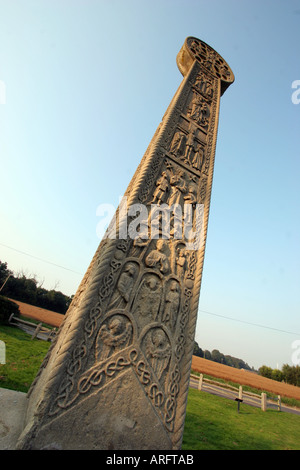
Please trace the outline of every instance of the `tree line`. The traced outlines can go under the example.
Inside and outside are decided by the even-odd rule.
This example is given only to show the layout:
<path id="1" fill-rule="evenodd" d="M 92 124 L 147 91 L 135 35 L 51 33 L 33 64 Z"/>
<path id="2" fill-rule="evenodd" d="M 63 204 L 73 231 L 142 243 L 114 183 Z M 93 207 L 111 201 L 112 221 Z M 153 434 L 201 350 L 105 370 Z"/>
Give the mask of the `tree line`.
<path id="1" fill-rule="evenodd" d="M 9 270 L 6 262 L 0 261 L 0 283 L 1 295 L 2 295 L 11 299 L 26 303 L 62 314 L 65 314 L 71 302 L 73 296 L 69 297 L 61 292 L 54 289 L 48 290 L 42 287 L 34 276 L 27 278 L 25 274 L 21 273 L 15 276 L 13 272 Z"/>
<path id="2" fill-rule="evenodd" d="M 220 350 L 215 349 L 211 351 L 207 350 L 202 350 L 196 341 L 194 341 L 194 346 L 193 355 L 207 359 L 218 363 L 233 367 L 240 369 L 244 369 L 254 371 L 250 366 L 241 359 L 234 357 L 230 355 L 225 355 L 219 351 Z"/>
<path id="3" fill-rule="evenodd" d="M 268 378 L 281 382 L 284 382 L 296 386 L 300 386 L 300 365 L 293 366 L 287 365 L 289 364 L 284 364 L 281 370 L 277 369 L 273 369 L 265 365 L 261 366 L 258 371 L 261 376 Z"/>

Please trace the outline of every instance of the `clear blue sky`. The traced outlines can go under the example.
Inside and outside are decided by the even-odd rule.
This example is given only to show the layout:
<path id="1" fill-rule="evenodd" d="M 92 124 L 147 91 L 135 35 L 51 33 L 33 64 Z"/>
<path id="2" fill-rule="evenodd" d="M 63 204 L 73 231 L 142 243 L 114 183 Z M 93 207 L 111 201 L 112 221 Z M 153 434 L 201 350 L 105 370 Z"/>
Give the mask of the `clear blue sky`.
<path id="1" fill-rule="evenodd" d="M 218 349 L 223 353 L 242 358 L 251 366 L 292 364 L 292 343 L 300 337 L 299 313 L 300 259 L 299 185 L 300 175 L 299 142 L 300 105 L 292 104 L 292 82 L 300 79 L 299 53 L 300 35 L 300 1 L 290 0 L 100 0 L 32 0 L 18 1 L 0 0 L 0 81 L 5 84 L 5 103 L 0 104 L 1 195 L 0 212 L 0 257 L 16 273 L 22 270 L 29 275 L 35 274 L 46 288 L 56 288 L 69 295 L 75 292 L 100 241 L 96 232 L 99 219 L 96 214 L 97 206 L 104 203 L 117 205 L 182 78 L 176 64 L 176 56 L 187 36 L 196 36 L 214 47 L 231 66 L 237 80 L 222 96 L 212 198 L 196 337 L 201 349 Z"/>

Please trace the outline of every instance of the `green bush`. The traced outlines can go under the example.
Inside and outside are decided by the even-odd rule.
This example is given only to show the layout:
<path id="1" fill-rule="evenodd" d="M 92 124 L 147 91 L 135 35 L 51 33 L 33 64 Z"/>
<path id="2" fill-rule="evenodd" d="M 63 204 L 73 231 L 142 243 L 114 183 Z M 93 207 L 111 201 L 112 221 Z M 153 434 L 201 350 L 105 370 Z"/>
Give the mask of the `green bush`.
<path id="1" fill-rule="evenodd" d="M 13 314 L 16 316 L 20 316 L 19 306 L 15 303 L 2 296 L 0 296 L 0 324 L 8 324 L 9 317 Z"/>

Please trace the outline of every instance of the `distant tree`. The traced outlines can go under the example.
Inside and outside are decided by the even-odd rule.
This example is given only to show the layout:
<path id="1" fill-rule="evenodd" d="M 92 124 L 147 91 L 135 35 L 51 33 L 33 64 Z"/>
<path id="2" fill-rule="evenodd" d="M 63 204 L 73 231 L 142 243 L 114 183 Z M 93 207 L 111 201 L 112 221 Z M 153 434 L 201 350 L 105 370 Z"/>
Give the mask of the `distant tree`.
<path id="1" fill-rule="evenodd" d="M 66 303 L 67 309 L 68 309 L 74 297 L 74 293 L 73 295 L 67 297 Z M 201 349 L 200 347 L 199 349 Z"/>
<path id="2" fill-rule="evenodd" d="M 202 349 L 201 349 L 196 341 L 194 341 L 194 346 L 193 355 L 194 355 L 198 357 L 203 357 L 203 353 Z"/>
<path id="3" fill-rule="evenodd" d="M 221 360 L 222 356 L 219 350 L 214 349 L 213 351 L 212 349 L 211 356 L 211 360 L 215 362 L 221 363 Z"/>
<path id="4" fill-rule="evenodd" d="M 260 375 L 264 377 L 269 378 L 271 379 L 272 377 L 272 368 L 269 367 L 265 365 L 264 365 L 260 367 L 258 371 Z"/>
<path id="5" fill-rule="evenodd" d="M 282 371 L 284 379 L 285 382 L 290 383 L 293 377 L 292 376 L 292 367 L 290 365 L 286 364 L 285 363 L 282 367 Z"/>
<path id="6" fill-rule="evenodd" d="M 13 272 L 9 270 L 7 266 L 7 262 L 4 262 L 0 261 L 0 290 L 1 288 L 9 276 L 12 276 Z"/>
<path id="7" fill-rule="evenodd" d="M 264 366 L 260 367 L 258 372 L 261 375 L 268 378 L 279 381 L 284 381 L 289 384 L 297 386 L 300 386 L 300 366 L 291 366 L 287 364 L 284 364 L 281 371 L 277 369 L 273 369 L 264 365 Z"/>
<path id="8" fill-rule="evenodd" d="M 293 367 L 295 372 L 294 377 L 294 385 L 298 386 L 299 388 L 300 384 L 300 366 L 298 365 Z"/>
<path id="9" fill-rule="evenodd" d="M 222 352 L 221 355 L 221 364 L 227 365 L 226 364 L 226 359 L 224 354 Z"/>
<path id="10" fill-rule="evenodd" d="M 271 378 L 274 380 L 281 382 L 284 378 L 283 372 L 278 369 L 273 369 L 271 373 Z"/>
<path id="11" fill-rule="evenodd" d="M 19 272 L 15 277 L 12 271 L 9 270 L 6 263 L 0 261 L 0 289 L 2 285 L 1 294 L 9 298 L 23 302 L 60 313 L 65 314 L 71 302 L 71 297 L 65 295 L 61 292 L 54 289 L 49 291 L 43 288 L 42 287 L 44 281 L 41 283 L 38 282 L 35 275 L 33 275 L 29 278 L 25 275 L 24 271 Z M 3 284 L 10 274 L 10 276 L 4 287 Z"/>
<path id="12" fill-rule="evenodd" d="M 208 360 L 212 360 L 211 353 L 209 350 L 204 350 L 204 355 L 203 357 Z"/>
<path id="13" fill-rule="evenodd" d="M 0 324 L 8 324 L 9 317 L 13 314 L 15 315 L 13 316 L 19 316 L 20 314 L 19 308 L 17 304 L 13 302 L 2 296 L 0 296 Z"/>
<path id="14" fill-rule="evenodd" d="M 238 360 L 239 367 L 240 369 L 251 370 L 250 366 L 241 359 Z"/>
<path id="15" fill-rule="evenodd" d="M 67 299 L 69 298 L 59 291 L 52 290 L 48 292 L 48 297 L 51 301 L 50 303 L 55 312 L 61 313 L 65 313 L 67 309 Z"/>
<path id="16" fill-rule="evenodd" d="M 226 355 L 225 358 L 225 364 L 229 366 L 234 367 L 234 363 L 231 356 L 230 355 Z"/>
<path id="17" fill-rule="evenodd" d="M 282 372 L 284 380 L 284 381 L 288 383 L 296 386 L 300 386 L 300 367 L 299 365 L 295 366 L 289 366 L 288 364 L 284 364 L 282 368 Z"/>

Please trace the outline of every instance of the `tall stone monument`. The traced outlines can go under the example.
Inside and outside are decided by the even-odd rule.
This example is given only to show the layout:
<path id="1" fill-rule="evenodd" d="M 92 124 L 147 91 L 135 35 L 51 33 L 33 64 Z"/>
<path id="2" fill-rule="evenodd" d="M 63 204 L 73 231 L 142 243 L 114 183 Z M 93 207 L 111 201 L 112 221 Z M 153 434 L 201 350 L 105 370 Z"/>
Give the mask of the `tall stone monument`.
<path id="1" fill-rule="evenodd" d="M 125 194 L 126 207 L 121 204 L 80 285 L 57 336 L 51 347 L 29 392 L 26 421 L 16 448 L 23 449 L 51 449 L 160 450 L 181 449 L 203 263 L 212 184 L 220 98 L 229 85 L 234 81 L 234 75 L 226 62 L 215 50 L 199 39 L 188 37 L 177 56 L 177 64 L 184 77 L 131 181 Z"/>

